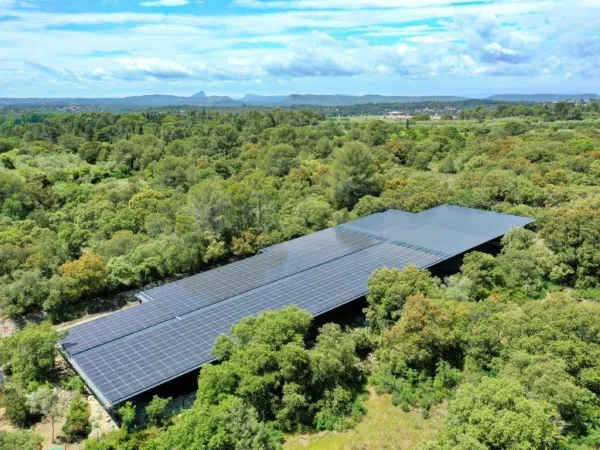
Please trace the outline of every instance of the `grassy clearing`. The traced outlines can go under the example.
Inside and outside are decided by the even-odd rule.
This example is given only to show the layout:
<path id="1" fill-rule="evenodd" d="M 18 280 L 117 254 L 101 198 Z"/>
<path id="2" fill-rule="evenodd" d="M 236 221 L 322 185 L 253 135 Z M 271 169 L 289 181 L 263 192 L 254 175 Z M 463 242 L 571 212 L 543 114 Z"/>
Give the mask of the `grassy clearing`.
<path id="1" fill-rule="evenodd" d="M 354 429 L 342 432 L 325 432 L 309 435 L 297 435 L 291 437 L 285 442 L 284 450 L 369 450 L 373 449 L 382 450 L 403 450 L 416 449 L 423 441 L 433 438 L 441 427 L 445 419 L 445 405 L 433 410 L 428 420 L 423 419 L 418 411 L 403 412 L 399 407 L 393 406 L 389 395 L 378 395 L 371 391 L 369 398 L 364 402 L 369 412 Z"/>

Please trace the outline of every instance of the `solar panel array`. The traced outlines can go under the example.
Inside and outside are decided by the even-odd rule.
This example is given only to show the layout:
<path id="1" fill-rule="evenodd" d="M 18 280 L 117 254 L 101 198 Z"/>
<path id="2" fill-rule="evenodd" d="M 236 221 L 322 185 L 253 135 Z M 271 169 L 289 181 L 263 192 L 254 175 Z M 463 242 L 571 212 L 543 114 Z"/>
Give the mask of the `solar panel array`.
<path id="1" fill-rule="evenodd" d="M 149 301 L 137 307 L 124 310 L 71 329 L 68 340 L 63 346 L 69 353 L 73 355 L 123 336 L 131 334 L 201 308 L 310 268 L 376 244 L 382 241 L 369 237 L 357 235 L 348 231 L 335 229 L 327 229 L 302 238 L 295 239 L 279 245 L 267 254 L 262 254 L 186 278 L 177 282 L 169 283 L 142 293 Z"/>
<path id="2" fill-rule="evenodd" d="M 387 240 L 402 242 L 406 244 L 454 255 L 460 254 L 481 244 L 502 236 L 514 227 L 524 226 L 531 223 L 534 219 L 449 205 L 443 205 L 415 214 L 392 210 L 362 218 L 339 226 L 339 228 L 351 231 L 360 232 L 368 230 Z"/>
<path id="3" fill-rule="evenodd" d="M 61 343 L 74 367 L 106 406 L 114 405 L 197 368 L 213 359 L 211 349 L 215 339 L 244 317 L 294 304 L 316 316 L 366 295 L 366 282 L 374 269 L 384 266 L 401 268 L 409 264 L 428 267 L 505 233 L 513 226 L 520 226 L 532 221 L 524 218 L 443 205 L 419 214 L 406 213 L 390 210 L 271 247 L 259 255 L 147 291 L 148 302 L 72 328 L 70 333 Z M 443 234 L 428 238 L 421 228 Z"/>

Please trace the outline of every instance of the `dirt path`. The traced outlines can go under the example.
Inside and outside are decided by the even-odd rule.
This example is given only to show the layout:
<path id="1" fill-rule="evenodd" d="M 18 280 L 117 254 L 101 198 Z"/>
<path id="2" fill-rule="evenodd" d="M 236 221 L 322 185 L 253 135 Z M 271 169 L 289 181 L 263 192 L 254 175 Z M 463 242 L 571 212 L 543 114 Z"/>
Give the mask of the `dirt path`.
<path id="1" fill-rule="evenodd" d="M 90 419 L 92 424 L 92 430 L 89 437 L 92 438 L 100 438 L 110 432 L 118 428 L 116 424 L 110 416 L 94 396 L 89 396 L 88 401 L 91 411 Z"/>

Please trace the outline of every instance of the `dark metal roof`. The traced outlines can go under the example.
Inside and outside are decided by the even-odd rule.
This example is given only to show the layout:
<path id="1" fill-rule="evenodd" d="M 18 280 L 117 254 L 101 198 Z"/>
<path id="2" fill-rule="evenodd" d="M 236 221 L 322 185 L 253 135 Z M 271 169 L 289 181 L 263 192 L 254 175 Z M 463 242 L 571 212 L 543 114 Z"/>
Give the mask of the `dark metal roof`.
<path id="1" fill-rule="evenodd" d="M 512 228 L 532 223 L 532 219 L 447 205 L 443 205 L 417 214 L 389 210 L 270 247 L 258 255 L 143 292 L 144 303 L 74 327 L 61 343 L 67 358 L 107 408 L 193 370 L 214 359 L 210 351 L 215 339 L 244 317 L 294 304 L 316 316 L 361 297 L 367 293 L 366 281 L 375 268 L 384 266 L 401 268 L 412 263 L 421 268 L 428 267 L 503 235 Z"/>

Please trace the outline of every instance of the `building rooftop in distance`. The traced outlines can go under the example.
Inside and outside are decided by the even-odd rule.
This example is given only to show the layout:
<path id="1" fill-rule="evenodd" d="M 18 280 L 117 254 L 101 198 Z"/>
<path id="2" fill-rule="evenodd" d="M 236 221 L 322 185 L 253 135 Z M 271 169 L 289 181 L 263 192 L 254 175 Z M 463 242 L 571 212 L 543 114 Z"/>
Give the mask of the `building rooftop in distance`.
<path id="1" fill-rule="evenodd" d="M 266 248 L 258 255 L 139 293 L 142 304 L 72 327 L 68 336 L 61 341 L 63 352 L 71 364 L 103 404 L 108 408 L 194 370 L 214 360 L 211 350 L 215 339 L 244 317 L 294 304 L 316 316 L 367 295 L 367 279 L 376 268 L 384 266 L 401 268 L 411 263 L 421 268 L 429 267 L 504 235 L 512 228 L 528 225 L 533 219 L 448 205 L 443 205 L 417 214 L 391 210 L 375 214 Z"/>

